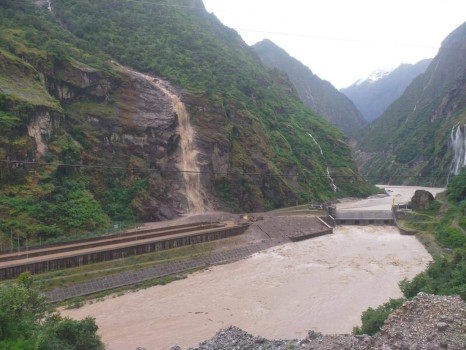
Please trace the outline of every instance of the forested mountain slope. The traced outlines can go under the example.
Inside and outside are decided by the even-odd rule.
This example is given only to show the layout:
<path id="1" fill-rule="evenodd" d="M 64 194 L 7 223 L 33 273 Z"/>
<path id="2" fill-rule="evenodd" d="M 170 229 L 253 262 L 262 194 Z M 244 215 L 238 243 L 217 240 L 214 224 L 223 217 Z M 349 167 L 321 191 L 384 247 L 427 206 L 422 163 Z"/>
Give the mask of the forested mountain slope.
<path id="1" fill-rule="evenodd" d="M 396 183 L 428 183 L 438 185 L 444 185 L 450 172 L 450 167 L 454 154 L 451 139 L 454 129 L 466 123 L 466 22 L 447 37 L 443 42 L 438 54 L 434 59 L 424 74 L 415 79 L 402 96 L 388 108 L 386 112 L 366 129 L 364 135 L 359 141 L 358 161 L 364 172 L 371 180 Z"/>
<path id="2" fill-rule="evenodd" d="M 329 82 L 321 79 L 316 75 L 307 67 L 269 40 L 264 40 L 252 46 L 263 62 L 272 67 L 280 70 L 284 72 L 288 75 L 296 90 L 302 102 L 318 113 L 323 116 L 331 123 L 344 132 L 347 136 L 352 137 L 366 124 L 361 114 L 352 102 L 346 96 L 341 93 Z"/>
<path id="3" fill-rule="evenodd" d="M 196 132 L 195 144 L 197 149 L 205 204 L 210 208 L 254 211 L 312 200 L 321 200 L 342 196 L 368 194 L 373 188 L 360 178 L 342 133 L 301 103 L 286 77 L 264 67 L 256 55 L 237 34 L 206 12 L 201 2 L 183 1 L 93 1 L 81 0 L 51 1 L 52 11 L 47 11 L 47 1 L 5 0 L 0 3 L 0 124 L 2 131 L 0 142 L 0 228 L 6 245 L 11 234 L 17 234 L 21 245 L 27 239 L 46 238 L 107 227 L 115 222 L 137 220 L 147 221 L 171 218 L 188 211 L 180 145 L 179 119 L 170 96 L 178 95 L 186 105 Z M 124 66 L 147 73 L 158 79 L 140 75 Z M 339 189 L 335 193 L 327 168 Z"/>
<path id="4" fill-rule="evenodd" d="M 359 81 L 348 87 L 339 90 L 344 94 L 352 101 L 361 112 L 365 119 L 370 123 L 382 115 L 385 110 L 404 93 L 405 90 L 417 76 L 425 72 L 425 71 L 433 59 L 426 59 L 414 64 L 403 64 L 387 74 L 377 79 L 369 78 L 363 81 Z"/>

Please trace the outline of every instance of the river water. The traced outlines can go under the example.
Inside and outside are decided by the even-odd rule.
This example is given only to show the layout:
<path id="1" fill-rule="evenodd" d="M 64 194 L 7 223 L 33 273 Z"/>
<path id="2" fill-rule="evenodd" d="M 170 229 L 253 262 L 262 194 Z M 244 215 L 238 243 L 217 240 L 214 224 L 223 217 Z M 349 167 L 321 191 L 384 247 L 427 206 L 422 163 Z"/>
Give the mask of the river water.
<path id="1" fill-rule="evenodd" d="M 290 243 L 269 249 L 237 262 L 214 267 L 191 275 L 186 279 L 113 298 L 109 297 L 102 301 L 73 310 L 64 310 L 63 315 L 78 319 L 89 315 L 96 318 L 100 333 L 110 350 L 134 349 L 139 346 L 151 349 L 169 349 L 174 343 L 186 348 L 211 337 L 222 328 L 235 325 L 253 334 L 271 338 L 304 338 L 310 329 L 326 333 L 350 333 L 353 326 L 359 324 L 361 312 L 370 306 L 375 307 L 391 298 L 402 297 L 397 283 L 404 278 L 411 278 L 425 269 L 432 258 L 414 236 L 400 236 L 396 228 L 387 226 L 338 226 L 334 234 L 295 243 Z M 399 188 L 402 193 L 407 188 Z"/>

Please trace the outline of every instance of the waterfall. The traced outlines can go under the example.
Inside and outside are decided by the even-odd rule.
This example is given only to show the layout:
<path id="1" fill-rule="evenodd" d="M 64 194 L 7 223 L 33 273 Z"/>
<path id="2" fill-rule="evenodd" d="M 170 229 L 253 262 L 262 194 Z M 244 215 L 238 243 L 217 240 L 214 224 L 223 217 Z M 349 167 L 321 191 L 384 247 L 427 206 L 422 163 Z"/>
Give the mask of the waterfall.
<path id="1" fill-rule="evenodd" d="M 179 168 L 183 175 L 186 186 L 185 191 L 188 207 L 189 214 L 198 214 L 206 212 L 208 209 L 203 200 L 203 191 L 201 183 L 200 170 L 197 160 L 198 153 L 195 147 L 194 141 L 195 137 L 195 132 L 191 125 L 188 113 L 185 106 L 177 95 L 167 89 L 163 81 L 136 71 L 134 71 L 120 65 L 114 61 L 111 61 L 126 70 L 143 78 L 162 91 L 171 98 L 173 108 L 178 117 L 178 132 L 180 136 L 181 156 L 181 164 Z"/>
<path id="2" fill-rule="evenodd" d="M 177 95 L 170 94 L 175 112 L 178 116 L 179 123 L 178 130 L 180 135 L 182 158 L 182 164 L 183 176 L 186 183 L 186 194 L 188 202 L 188 208 L 190 213 L 202 213 L 206 211 L 206 208 L 202 197 L 200 173 L 200 169 L 197 163 L 197 159 L 198 153 L 194 146 L 195 133 L 189 121 L 189 115 L 184 104 L 181 101 Z"/>
<path id="3" fill-rule="evenodd" d="M 52 2 L 50 1 L 46 2 L 48 3 L 48 9 L 51 13 L 53 9 L 52 8 Z"/>
<path id="4" fill-rule="evenodd" d="M 334 181 L 335 180 L 331 177 L 328 165 L 327 165 L 326 169 L 327 175 L 327 177 L 329 180 L 334 192 L 337 192 L 338 188 L 335 184 Z M 318 147 L 320 151 L 321 155 L 324 160 L 326 160 L 322 149 L 320 145 L 313 136 L 312 134 L 308 133 L 308 135 L 314 142 Z"/>
<path id="5" fill-rule="evenodd" d="M 464 125 L 458 125 L 453 127 L 451 131 L 451 142 L 454 153 L 454 156 L 450 168 L 450 175 L 458 175 L 466 164 L 466 124 Z"/>

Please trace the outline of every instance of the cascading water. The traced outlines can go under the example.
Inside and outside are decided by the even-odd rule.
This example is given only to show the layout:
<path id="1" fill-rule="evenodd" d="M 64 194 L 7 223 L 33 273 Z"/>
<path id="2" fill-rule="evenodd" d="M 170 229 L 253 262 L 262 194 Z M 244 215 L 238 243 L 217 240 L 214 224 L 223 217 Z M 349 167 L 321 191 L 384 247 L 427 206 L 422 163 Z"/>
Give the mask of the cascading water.
<path id="1" fill-rule="evenodd" d="M 451 135 L 451 141 L 452 147 L 454 151 L 454 156 L 451 164 L 450 171 L 450 175 L 458 175 L 461 171 L 464 166 L 466 166 L 466 124 L 464 125 L 458 125 L 452 128 Z"/>
<path id="2" fill-rule="evenodd" d="M 326 169 L 327 175 L 327 177 L 329 180 L 334 192 L 337 192 L 338 188 L 335 184 L 334 181 L 335 180 L 331 177 L 328 165 L 327 165 Z M 308 135 L 314 142 L 318 147 L 320 151 L 321 155 L 324 160 L 326 160 L 322 149 L 320 145 L 313 136 L 312 134 L 308 133 Z"/>
<path id="3" fill-rule="evenodd" d="M 186 184 L 186 192 L 188 203 L 189 213 L 204 213 L 206 210 L 202 196 L 200 173 L 200 169 L 197 163 L 197 159 L 198 153 L 195 148 L 193 140 L 195 139 L 195 133 L 189 121 L 189 115 L 184 105 L 177 95 L 170 94 L 175 112 L 178 116 L 179 122 L 178 130 L 180 135 L 182 158 L 182 166 L 183 174 Z"/>
<path id="4" fill-rule="evenodd" d="M 51 13 L 53 9 L 52 8 L 52 2 L 50 1 L 48 1 L 48 9 Z"/>
<path id="5" fill-rule="evenodd" d="M 195 147 L 194 141 L 195 137 L 195 132 L 190 123 L 189 116 L 185 106 L 177 95 L 168 90 L 164 85 L 162 81 L 150 76 L 129 69 L 120 65 L 124 69 L 145 79 L 162 91 L 171 98 L 172 102 L 173 108 L 178 117 L 178 132 L 180 136 L 181 154 L 181 164 L 178 168 L 182 171 L 186 186 L 186 196 L 189 214 L 198 214 L 206 212 L 208 209 L 204 202 L 200 174 L 200 169 L 197 163 L 197 159 L 198 153 Z"/>

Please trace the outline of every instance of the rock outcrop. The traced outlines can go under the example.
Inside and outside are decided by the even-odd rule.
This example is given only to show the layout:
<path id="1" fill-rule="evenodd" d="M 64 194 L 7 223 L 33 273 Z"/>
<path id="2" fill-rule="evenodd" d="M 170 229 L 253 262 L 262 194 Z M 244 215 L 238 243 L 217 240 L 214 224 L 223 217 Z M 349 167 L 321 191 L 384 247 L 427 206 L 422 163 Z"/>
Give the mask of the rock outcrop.
<path id="1" fill-rule="evenodd" d="M 373 336 L 333 335 L 323 335 L 317 332 L 310 331 L 304 340 L 270 340 L 260 337 L 255 337 L 236 327 L 230 327 L 218 332 L 213 338 L 187 350 L 225 350 L 229 349 L 254 350 L 283 350 L 287 349 L 318 350 L 369 350 L 374 349 L 387 350 L 391 349 L 422 350 L 447 349 L 459 350 L 466 349 L 466 303 L 458 296 L 439 296 L 420 293 L 411 301 L 404 303 L 402 307 L 392 313 L 386 321 L 380 332 Z"/>
<path id="2" fill-rule="evenodd" d="M 414 195 L 411 200 L 412 209 L 415 210 L 424 210 L 428 209 L 434 199 L 434 196 L 429 192 L 425 190 L 416 190 L 415 194 Z"/>

